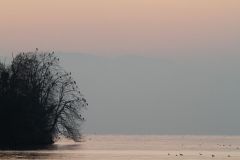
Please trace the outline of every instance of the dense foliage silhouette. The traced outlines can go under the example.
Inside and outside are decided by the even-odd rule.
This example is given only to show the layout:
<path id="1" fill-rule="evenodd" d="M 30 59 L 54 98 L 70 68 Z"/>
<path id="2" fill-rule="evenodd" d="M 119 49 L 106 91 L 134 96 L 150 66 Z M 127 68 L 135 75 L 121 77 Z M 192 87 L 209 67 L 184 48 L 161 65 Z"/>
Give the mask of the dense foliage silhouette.
<path id="1" fill-rule="evenodd" d="M 45 145 L 54 143 L 61 135 L 79 142 L 81 136 L 80 131 L 80 126 L 84 120 L 82 113 L 83 109 L 87 106 L 87 102 L 80 92 L 76 83 L 71 76 L 71 72 L 67 73 L 59 64 L 59 60 L 54 53 L 39 53 L 36 49 L 36 52 L 26 53 L 21 53 L 14 57 L 10 65 L 6 65 L 0 62 L 0 148 L 15 148 L 38 145 Z"/>

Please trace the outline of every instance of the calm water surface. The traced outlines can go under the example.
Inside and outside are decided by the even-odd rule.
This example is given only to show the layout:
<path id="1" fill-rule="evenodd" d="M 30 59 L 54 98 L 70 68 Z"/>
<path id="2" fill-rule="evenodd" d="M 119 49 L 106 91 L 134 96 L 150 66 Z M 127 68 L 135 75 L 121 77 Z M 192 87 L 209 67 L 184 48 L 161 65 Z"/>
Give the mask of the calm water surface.
<path id="1" fill-rule="evenodd" d="M 149 136 L 132 136 L 120 135 L 116 136 L 110 135 L 90 135 L 84 137 L 84 141 L 80 143 L 76 143 L 69 141 L 63 140 L 47 149 L 31 151 L 32 150 L 24 151 L 0 151 L 0 159 L 62 159 L 101 160 L 176 160 L 180 159 L 189 160 L 204 160 L 213 159 L 223 160 L 227 159 L 232 160 L 240 160 L 240 136 Z"/>

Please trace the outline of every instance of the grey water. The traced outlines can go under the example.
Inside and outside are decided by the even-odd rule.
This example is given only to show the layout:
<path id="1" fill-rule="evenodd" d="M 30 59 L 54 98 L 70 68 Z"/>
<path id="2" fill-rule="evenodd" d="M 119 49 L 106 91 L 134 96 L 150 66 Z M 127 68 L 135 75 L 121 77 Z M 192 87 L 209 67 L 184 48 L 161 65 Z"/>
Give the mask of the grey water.
<path id="1" fill-rule="evenodd" d="M 0 159 L 44 159 L 42 160 L 50 159 L 63 159 L 74 160 L 78 159 L 85 160 L 162 160 L 175 160 L 179 159 L 190 160 L 198 160 L 219 159 L 223 160 L 228 159 L 235 160 L 240 159 L 240 136 L 185 136 L 181 135 L 177 136 L 159 135 L 87 135 L 83 137 L 82 142 L 77 143 L 63 139 L 58 142 L 49 148 L 38 150 L 10 151 L 0 151 Z"/>

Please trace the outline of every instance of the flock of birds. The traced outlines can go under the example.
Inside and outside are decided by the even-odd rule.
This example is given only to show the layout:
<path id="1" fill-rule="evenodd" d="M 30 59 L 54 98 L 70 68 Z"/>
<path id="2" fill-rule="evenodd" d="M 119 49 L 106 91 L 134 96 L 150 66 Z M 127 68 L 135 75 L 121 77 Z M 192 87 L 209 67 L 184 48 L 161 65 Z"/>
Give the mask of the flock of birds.
<path id="1" fill-rule="evenodd" d="M 181 152 L 180 154 L 176 154 L 175 156 L 184 156 Z M 213 158 L 216 156 L 213 154 L 210 156 Z M 198 154 L 201 156 L 204 154 L 200 153 Z M 231 155 L 227 155 L 227 157 L 231 157 Z M 172 154 L 168 153 L 168 157 L 169 156 Z"/>
<path id="2" fill-rule="evenodd" d="M 220 145 L 222 144 L 217 144 L 217 146 L 223 148 L 221 147 L 226 147 L 224 148 L 228 147 L 232 147 L 232 145 L 226 145 L 224 144 Z M 179 154 L 172 154 L 175 155 L 176 157 L 179 156 L 183 156 L 185 155 L 181 153 Z M 214 154 L 209 155 L 213 158 L 217 156 Z M 229 154 L 226 156 L 229 158 L 232 156 Z M 236 147 L 236 150 L 239 150 L 240 148 L 240 147 Z M 199 153 L 199 156 L 203 156 L 203 154 L 201 153 Z M 171 156 L 170 152 L 169 154 L 168 152 L 168 156 Z M 201 145 L 202 145 L 202 144 L 201 143 Z M 183 146 L 183 145 L 182 144 L 182 146 Z"/>
<path id="3" fill-rule="evenodd" d="M 177 157 L 178 156 L 183 156 L 183 154 L 182 153 L 174 155 Z M 215 156 L 215 154 L 210 155 L 213 159 Z M 230 154 L 226 156 L 229 158 L 232 156 Z M 201 156 L 204 154 L 200 153 L 198 154 Z M 168 153 L 168 157 L 169 156 L 172 154 Z"/>

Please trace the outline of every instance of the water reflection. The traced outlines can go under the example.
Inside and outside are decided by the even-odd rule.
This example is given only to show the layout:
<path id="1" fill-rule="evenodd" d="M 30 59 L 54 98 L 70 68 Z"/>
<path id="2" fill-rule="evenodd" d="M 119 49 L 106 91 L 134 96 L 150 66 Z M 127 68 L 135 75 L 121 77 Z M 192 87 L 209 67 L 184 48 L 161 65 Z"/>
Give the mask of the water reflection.
<path id="1" fill-rule="evenodd" d="M 79 150 L 81 149 L 80 145 L 81 147 L 80 143 L 73 143 L 72 141 L 72 144 L 65 144 L 65 143 L 50 145 L 45 147 L 39 148 L 33 148 L 30 150 L 20 150 L 12 151 L 8 150 L 0 151 L 0 159 L 66 159 L 66 157 L 75 157 L 73 152 L 71 154 L 66 151 L 70 151 Z M 79 154 L 78 156 L 80 156 Z"/>
<path id="2" fill-rule="evenodd" d="M 46 153 L 30 152 L 2 152 L 4 153 L 0 153 L 0 159 L 53 159 L 50 157 L 56 157 L 57 154 L 53 153 Z"/>

